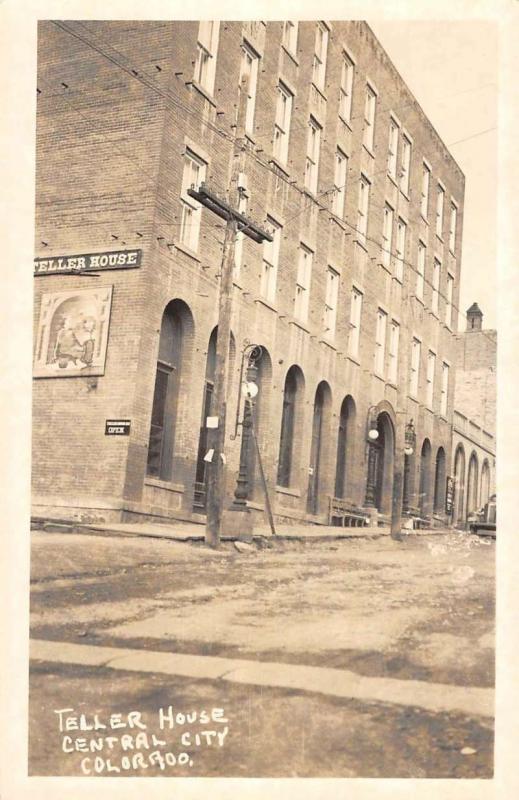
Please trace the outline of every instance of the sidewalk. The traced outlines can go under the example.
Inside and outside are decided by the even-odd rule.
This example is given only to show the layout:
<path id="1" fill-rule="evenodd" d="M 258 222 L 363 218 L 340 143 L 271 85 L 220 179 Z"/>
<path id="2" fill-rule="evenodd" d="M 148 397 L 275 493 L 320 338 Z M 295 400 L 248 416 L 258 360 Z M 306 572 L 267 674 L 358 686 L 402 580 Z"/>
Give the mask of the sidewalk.
<path id="1" fill-rule="evenodd" d="M 47 521 L 38 528 L 46 532 L 71 533 L 81 533 L 98 535 L 144 537 L 167 539 L 181 541 L 203 541 L 205 537 L 205 525 L 196 522 L 172 521 L 167 523 L 131 522 L 94 523 L 90 524 Z M 253 539 L 324 540 L 355 539 L 360 538 L 374 538 L 391 535 L 389 527 L 344 527 L 312 524 L 276 525 L 276 536 L 272 535 L 270 528 L 266 523 L 255 527 Z M 437 528 L 408 531 L 402 531 L 402 536 L 446 535 L 454 532 L 449 529 Z M 222 534 L 221 541 L 234 541 L 238 537 Z"/>
<path id="2" fill-rule="evenodd" d="M 494 717 L 494 690 L 489 688 L 471 687 L 392 678 L 368 677 L 350 671 L 333 668 L 198 655 L 77 644 L 57 641 L 30 640 L 30 659 L 35 661 L 94 666 L 118 670 L 146 673 L 156 673 L 210 680 L 223 680 L 236 683 L 317 693 L 335 697 L 419 708 L 438 713 L 460 712 L 469 716 Z"/>

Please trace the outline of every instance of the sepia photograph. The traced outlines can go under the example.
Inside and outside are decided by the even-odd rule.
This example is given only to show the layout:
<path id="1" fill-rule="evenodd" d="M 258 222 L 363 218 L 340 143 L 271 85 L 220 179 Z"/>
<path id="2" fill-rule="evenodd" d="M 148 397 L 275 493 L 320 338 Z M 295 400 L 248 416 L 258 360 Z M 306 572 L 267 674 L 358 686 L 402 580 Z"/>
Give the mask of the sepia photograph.
<path id="1" fill-rule="evenodd" d="M 29 778 L 443 779 L 491 783 L 495 776 L 496 550 L 498 544 L 497 367 L 499 25 L 494 18 L 429 19 L 377 16 L 372 5 L 365 19 L 188 19 L 114 15 L 42 14 L 34 22 L 34 259 L 32 270 L 31 488 L 26 520 L 31 573 L 23 589 L 28 608 L 26 772 Z"/>

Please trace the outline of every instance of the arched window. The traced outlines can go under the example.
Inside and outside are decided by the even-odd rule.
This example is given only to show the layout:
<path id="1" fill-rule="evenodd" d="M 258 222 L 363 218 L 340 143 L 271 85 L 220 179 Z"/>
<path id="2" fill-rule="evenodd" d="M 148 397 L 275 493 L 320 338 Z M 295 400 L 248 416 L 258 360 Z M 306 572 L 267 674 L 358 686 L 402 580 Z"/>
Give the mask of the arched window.
<path id="1" fill-rule="evenodd" d="M 294 441 L 293 439 L 296 410 L 297 388 L 297 380 L 296 367 L 292 366 L 289 370 L 286 376 L 283 396 L 283 400 L 280 441 L 278 466 L 277 483 L 279 486 L 286 487 L 290 486 L 292 474 Z"/>
<path id="2" fill-rule="evenodd" d="M 445 501 L 446 477 L 446 465 L 445 452 L 443 447 L 439 447 L 437 452 L 435 473 L 434 494 L 434 512 L 440 514 L 444 513 Z"/>
<path id="3" fill-rule="evenodd" d="M 467 482 L 467 510 L 466 508 L 467 517 L 478 509 L 478 461 L 476 453 L 472 452 L 469 462 Z"/>
<path id="4" fill-rule="evenodd" d="M 182 351 L 183 329 L 182 318 L 174 301 L 167 306 L 162 319 L 152 410 L 146 474 L 167 481 L 172 480 L 172 470 L 180 377 Z"/>
<path id="5" fill-rule="evenodd" d="M 325 454 L 329 420 L 329 411 L 331 403 L 331 390 L 327 382 L 323 381 L 317 387 L 314 403 L 309 473 L 307 501 L 307 512 L 314 515 L 319 513 L 321 497 L 321 463 Z"/>
<path id="6" fill-rule="evenodd" d="M 421 451 L 420 470 L 419 497 L 419 505 L 420 511 L 423 516 L 429 516 L 431 509 L 431 458 L 432 454 L 430 442 L 428 438 L 424 439 Z"/>
<path id="7" fill-rule="evenodd" d="M 341 407 L 339 423 L 337 446 L 336 474 L 335 483 L 335 497 L 340 498 L 344 498 L 346 494 L 346 489 L 348 481 L 349 468 L 351 463 L 352 439 L 351 433 L 355 414 L 355 405 L 352 398 L 349 396 L 343 400 Z"/>
<path id="8" fill-rule="evenodd" d="M 487 503 L 489 498 L 490 492 L 490 470 L 489 463 L 487 459 L 485 459 L 482 465 L 481 476 L 481 487 L 480 504 L 483 505 Z"/>
<path id="9" fill-rule="evenodd" d="M 459 444 L 456 450 L 454 468 L 455 488 L 453 520 L 457 524 L 463 524 L 464 516 L 465 473 L 465 454 L 463 446 Z"/>

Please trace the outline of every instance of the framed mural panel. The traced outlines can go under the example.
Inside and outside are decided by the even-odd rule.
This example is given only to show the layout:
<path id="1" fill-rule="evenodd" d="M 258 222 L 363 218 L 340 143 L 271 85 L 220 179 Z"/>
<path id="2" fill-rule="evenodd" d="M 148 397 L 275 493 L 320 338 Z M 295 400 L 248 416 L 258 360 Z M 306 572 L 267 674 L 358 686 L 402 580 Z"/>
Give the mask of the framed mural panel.
<path id="1" fill-rule="evenodd" d="M 33 373 L 34 377 L 61 377 L 98 376 L 104 374 L 113 286 L 100 287 L 57 292 L 44 293 L 42 297 L 36 343 L 36 349 Z"/>

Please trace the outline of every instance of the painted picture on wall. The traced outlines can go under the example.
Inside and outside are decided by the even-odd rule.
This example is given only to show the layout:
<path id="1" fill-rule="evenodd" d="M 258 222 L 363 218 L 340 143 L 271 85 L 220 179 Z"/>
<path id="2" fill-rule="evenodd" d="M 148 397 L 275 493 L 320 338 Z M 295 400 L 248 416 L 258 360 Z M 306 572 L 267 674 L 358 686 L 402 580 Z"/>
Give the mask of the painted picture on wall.
<path id="1" fill-rule="evenodd" d="M 42 298 L 36 344 L 36 350 L 33 377 L 62 377 L 95 376 L 104 374 L 112 295 L 112 286 L 67 291 L 44 293 Z"/>

